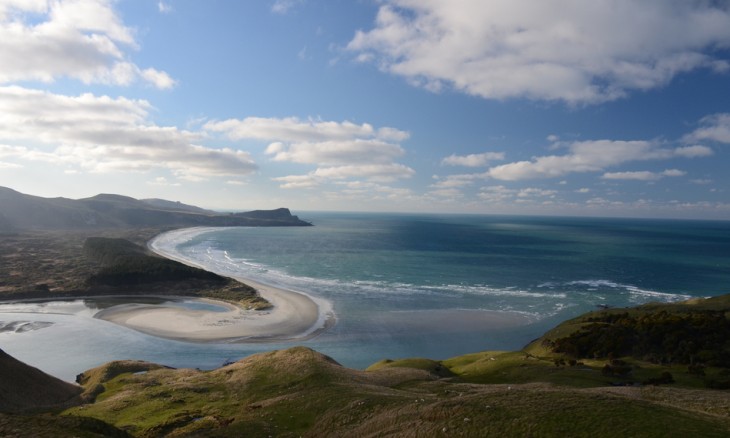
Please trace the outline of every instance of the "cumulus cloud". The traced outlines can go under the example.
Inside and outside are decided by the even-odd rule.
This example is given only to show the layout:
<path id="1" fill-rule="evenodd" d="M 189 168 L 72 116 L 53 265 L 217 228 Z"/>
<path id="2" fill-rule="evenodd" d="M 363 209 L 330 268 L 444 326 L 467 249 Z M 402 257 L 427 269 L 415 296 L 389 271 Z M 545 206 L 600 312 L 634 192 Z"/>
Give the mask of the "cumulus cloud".
<path id="1" fill-rule="evenodd" d="M 138 47 L 133 30 L 124 24 L 114 9 L 112 0 L 60 0 L 8 1 L 0 2 L 0 83 L 37 80 L 49 83 L 61 77 L 73 78 L 86 83 L 101 83 L 127 86 L 139 79 L 163 90 L 173 87 L 176 83 L 167 73 L 151 68 L 143 69 L 129 61 L 126 51 Z"/>
<path id="2" fill-rule="evenodd" d="M 694 146 L 679 147 L 675 149 L 675 153 L 677 156 L 689 158 L 704 157 L 710 156 L 714 154 L 714 151 L 710 148 L 706 146 L 700 145 L 692 145 Z"/>
<path id="3" fill-rule="evenodd" d="M 407 132 L 387 127 L 376 130 L 372 125 L 365 123 L 359 125 L 348 121 L 338 122 L 313 119 L 302 120 L 296 117 L 280 118 L 249 117 L 244 119 L 230 119 L 223 121 L 211 121 L 205 124 L 204 128 L 210 131 L 223 132 L 230 138 L 234 140 L 246 139 L 271 140 L 289 143 L 294 142 L 312 142 L 334 140 L 346 140 L 356 138 L 376 138 L 384 140 L 390 140 L 401 141 L 409 137 Z"/>
<path id="4" fill-rule="evenodd" d="M 295 175 L 274 179 L 281 182 L 283 188 L 301 188 L 312 187 L 325 181 L 352 178 L 365 178 L 371 181 L 393 181 L 399 179 L 410 178 L 416 171 L 395 161 L 406 153 L 397 142 L 408 138 L 409 133 L 390 127 L 376 128 L 367 123 L 357 124 L 348 121 L 338 122 L 311 119 L 303 120 L 294 117 L 288 118 L 270 118 L 250 117 L 242 120 L 234 119 L 207 122 L 204 126 L 207 131 L 224 133 L 231 140 L 257 140 L 270 142 L 265 151 L 274 161 L 316 165 L 317 169 L 306 175 Z"/>
<path id="5" fill-rule="evenodd" d="M 611 172 L 605 173 L 602 177 L 602 179 L 611 180 L 626 180 L 649 181 L 656 181 L 665 177 L 678 177 L 686 175 L 686 172 L 676 169 L 669 169 L 662 172 L 641 171 Z"/>
<path id="6" fill-rule="evenodd" d="M 331 200 L 346 200 L 351 201 L 355 200 L 368 202 L 372 201 L 387 200 L 402 202 L 409 200 L 418 199 L 411 189 L 394 187 L 373 182 L 355 181 L 345 181 L 335 183 L 343 188 L 336 192 L 324 192 L 325 196 Z"/>
<path id="7" fill-rule="evenodd" d="M 315 176 L 310 174 L 311 175 L 293 175 L 273 178 L 273 180 L 281 183 L 280 188 L 290 189 L 311 188 L 318 186 L 320 183 L 319 179 Z"/>
<path id="8" fill-rule="evenodd" d="M 569 153 L 562 155 L 556 155 L 537 157 L 530 161 L 520 161 L 490 168 L 487 174 L 494 179 L 511 181 L 529 179 L 557 177 L 576 172 L 596 172 L 608 167 L 631 161 L 671 157 L 672 151 L 658 148 L 654 143 L 646 141 L 625 141 L 599 140 L 592 141 L 575 142 L 569 145 Z"/>
<path id="9" fill-rule="evenodd" d="M 434 196 L 452 199 L 457 198 L 461 198 L 465 195 L 459 190 L 454 188 L 442 188 L 444 189 L 439 189 L 431 191 L 428 193 Z"/>
<path id="10" fill-rule="evenodd" d="M 564 101 L 570 103 L 595 103 L 617 99 L 634 90 L 647 90 L 665 85 L 680 73 L 702 68 L 727 71 L 729 64 L 712 56 L 716 48 L 730 46 L 730 7 L 727 3 L 695 0 L 594 0 L 587 2 L 568 0 L 536 0 L 527 2 L 467 0 L 386 0 L 381 3 L 373 29 L 358 31 L 347 46 L 359 62 L 375 62 L 384 71 L 404 77 L 411 83 L 436 92 L 448 85 L 464 93 L 489 99 L 521 98 Z"/>
<path id="11" fill-rule="evenodd" d="M 372 181 L 383 182 L 391 182 L 400 179 L 409 178 L 415 174 L 414 170 L 404 165 L 395 163 L 389 164 L 380 164 L 352 165 L 318 168 L 313 174 L 314 176 L 332 179 L 361 178 L 366 178 Z"/>
<path id="12" fill-rule="evenodd" d="M 500 180 L 511 181 L 544 178 L 560 177 L 570 173 L 598 172 L 610 167 L 633 161 L 655 160 L 679 157 L 687 158 L 700 157 L 712 155 L 712 150 L 703 146 L 696 146 L 673 148 L 661 147 L 658 143 L 649 141 L 631 141 L 597 140 L 591 141 L 574 142 L 568 145 L 568 153 L 561 155 L 553 155 L 536 157 L 529 161 L 519 161 L 490 168 L 486 173 L 489 177 Z"/>
<path id="13" fill-rule="evenodd" d="M 198 143 L 204 138 L 202 134 L 171 127 L 158 126 L 148 121 L 148 113 L 152 106 L 146 101 L 85 94 L 78 96 L 68 96 L 14 86 L 0 88 L 0 140 L 24 145 L 0 147 L 0 155 L 12 155 L 16 160 L 43 161 L 78 167 L 91 172 L 167 169 L 180 177 L 192 180 L 223 176 L 238 176 L 256 171 L 257 167 L 248 153 L 228 148 L 216 149 L 205 147 Z"/>
<path id="14" fill-rule="evenodd" d="M 472 167 L 480 167 L 487 166 L 492 161 L 499 160 L 503 160 L 506 155 L 502 152 L 487 152 L 479 154 L 472 154 L 461 156 L 453 154 L 450 156 L 443 159 L 441 165 Z"/>
<path id="15" fill-rule="evenodd" d="M 294 143 L 287 147 L 278 142 L 269 146 L 265 152 L 272 155 L 275 161 L 286 161 L 300 163 L 330 165 L 354 163 L 375 163 L 390 162 L 404 153 L 403 149 L 398 145 L 383 142 L 376 139 L 355 139 L 348 140 Z"/>
<path id="16" fill-rule="evenodd" d="M 685 140 L 690 142 L 699 141 L 712 141 L 722 143 L 730 144 L 730 113 L 720 113 L 704 117 L 700 122 L 700 127 L 690 134 L 685 137 Z"/>
<path id="17" fill-rule="evenodd" d="M 495 185 L 482 187 L 477 195 L 479 199 L 491 203 L 504 203 L 510 201 L 533 201 L 542 198 L 552 199 L 556 197 L 558 191 L 539 188 L 530 188 L 516 189 L 508 188 L 503 185 Z"/>

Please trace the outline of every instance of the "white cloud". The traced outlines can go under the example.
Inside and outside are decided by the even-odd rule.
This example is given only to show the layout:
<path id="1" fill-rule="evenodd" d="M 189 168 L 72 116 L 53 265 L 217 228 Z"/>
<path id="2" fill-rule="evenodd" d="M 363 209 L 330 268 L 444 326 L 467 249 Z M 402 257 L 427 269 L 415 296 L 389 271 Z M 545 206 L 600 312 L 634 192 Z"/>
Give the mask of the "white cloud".
<path id="1" fill-rule="evenodd" d="M 532 188 L 514 189 L 507 188 L 503 185 L 496 186 L 490 186 L 482 187 L 477 195 L 479 199 L 491 203 L 520 202 L 532 202 L 540 198 L 545 198 L 552 199 L 556 197 L 558 191 L 531 187 Z"/>
<path id="2" fill-rule="evenodd" d="M 701 127 L 684 138 L 688 141 L 713 141 L 723 143 L 730 144 L 730 113 L 719 113 L 702 118 L 700 122 Z"/>
<path id="3" fill-rule="evenodd" d="M 172 12 L 173 8 L 170 4 L 163 1 L 158 1 L 158 8 L 159 12 L 164 14 Z"/>
<path id="4" fill-rule="evenodd" d="M 155 179 L 147 182 L 150 185 L 168 187 L 166 186 L 172 187 L 176 187 L 181 186 L 181 184 L 176 182 L 172 182 L 170 181 L 165 177 L 156 177 Z"/>
<path id="5" fill-rule="evenodd" d="M 396 201 L 401 203 L 419 198 L 409 189 L 389 186 L 367 181 L 342 181 L 335 183 L 343 188 L 337 191 L 322 191 L 321 193 L 327 199 L 331 201 L 355 201 L 359 203 L 365 202 L 369 203 L 383 201 L 389 202 Z M 361 206 L 364 204 L 357 204 Z"/>
<path id="6" fill-rule="evenodd" d="M 431 185 L 431 187 L 440 188 L 451 188 L 462 187 L 470 185 L 476 180 L 486 178 L 485 174 L 458 174 L 456 175 L 449 175 L 443 179 L 438 178 L 439 180 L 435 183 Z"/>
<path id="7" fill-rule="evenodd" d="M 497 186 L 490 186 L 481 188 L 478 197 L 482 200 L 492 203 L 498 203 L 506 201 L 512 198 L 516 192 L 515 190 L 509 189 L 502 185 Z"/>
<path id="8" fill-rule="evenodd" d="M 168 74 L 151 68 L 142 69 L 129 61 L 125 51 L 137 48 L 133 29 L 125 26 L 113 7 L 113 0 L 71 0 L 18 2 L 5 0 L 0 6 L 0 83 L 37 80 L 49 83 L 61 77 L 75 78 L 85 83 L 102 83 L 116 85 L 128 85 L 138 80 L 143 80 L 156 87 L 165 89 L 174 86 L 175 82 Z"/>
<path id="9" fill-rule="evenodd" d="M 277 177 L 272 180 L 283 183 L 279 186 L 282 188 L 289 189 L 308 188 L 317 187 L 320 183 L 319 179 L 313 175 L 289 175 L 291 176 Z"/>
<path id="10" fill-rule="evenodd" d="M 558 193 L 554 190 L 543 189 L 537 188 L 528 188 L 522 189 L 516 195 L 521 198 L 536 197 L 553 197 Z"/>
<path id="11" fill-rule="evenodd" d="M 569 153 L 565 155 L 557 155 L 537 157 L 530 161 L 520 161 L 490 168 L 487 173 L 493 179 L 512 181 L 529 179 L 559 177 L 571 173 L 593 172 L 600 171 L 607 167 L 617 165 L 628 161 L 667 158 L 671 155 L 671 151 L 664 149 L 657 148 L 654 143 L 645 141 L 624 141 L 598 140 L 592 141 L 575 142 L 569 145 Z"/>
<path id="12" fill-rule="evenodd" d="M 303 3 L 303 0 L 275 0 L 271 8 L 272 12 L 279 14 L 284 14 L 288 13 L 291 9 L 300 4 Z"/>
<path id="13" fill-rule="evenodd" d="M 555 155 L 536 157 L 529 161 L 520 161 L 489 168 L 486 174 L 490 177 L 498 180 L 513 181 L 531 179 L 560 177 L 570 173 L 600 172 L 607 168 L 634 161 L 668 159 L 676 157 L 686 158 L 701 157 L 712 155 L 712 150 L 704 146 L 697 146 L 681 147 L 673 149 L 663 148 L 656 142 L 644 141 L 629 141 L 598 140 L 575 142 L 567 145 L 568 153 L 561 155 Z M 604 175 L 604 179 L 616 179 L 623 174 L 630 175 L 635 172 L 615 172 Z M 632 178 L 619 178 L 622 179 L 641 179 L 641 171 Z"/>
<path id="14" fill-rule="evenodd" d="M 679 147 L 675 149 L 675 153 L 677 156 L 689 158 L 704 157 L 711 156 L 715 153 L 712 149 L 706 146 L 698 145 L 692 145 L 694 146 Z"/>
<path id="15" fill-rule="evenodd" d="M 490 99 L 521 98 L 544 100 L 559 100 L 571 103 L 593 103 L 617 99 L 634 90 L 647 90 L 665 85 L 678 74 L 701 68 L 709 68 L 719 72 L 727 70 L 728 62 L 713 58 L 713 49 L 730 46 L 730 7 L 724 2 L 673 0 L 595 0 L 584 2 L 572 0 L 494 1 L 472 0 L 383 0 L 373 29 L 357 32 L 347 47 L 362 62 L 376 62 L 382 70 L 405 77 L 410 83 L 438 92 L 447 85 L 465 93 Z"/>
<path id="16" fill-rule="evenodd" d="M 0 156 L 10 154 L 17 160 L 50 162 L 77 167 L 92 172 L 119 171 L 144 171 L 152 169 L 168 169 L 181 178 L 192 180 L 224 176 L 238 176 L 256 171 L 257 167 L 248 153 L 228 148 L 218 149 L 207 148 L 198 144 L 203 138 L 203 134 L 152 124 L 147 117 L 151 107 L 146 101 L 85 94 L 78 96 L 65 96 L 42 91 L 13 86 L 0 88 L 0 141 L 11 142 L 22 145 L 0 147 Z"/>
<path id="17" fill-rule="evenodd" d="M 266 152 L 272 155 L 275 161 L 282 161 L 311 164 L 330 165 L 357 163 L 385 163 L 389 162 L 404 154 L 403 149 L 398 145 L 388 143 L 373 139 L 355 139 L 349 140 L 295 143 L 287 147 L 278 142 L 274 143 L 267 148 Z"/>
<path id="18" fill-rule="evenodd" d="M 176 85 L 176 81 L 169 76 L 166 72 L 157 70 L 153 68 L 149 68 L 144 70 L 139 71 L 138 74 L 144 79 L 151 84 L 160 89 L 170 89 Z"/>
<path id="19" fill-rule="evenodd" d="M 686 175 L 686 172 L 676 169 L 669 169 L 659 173 L 647 171 L 612 172 L 606 173 L 602 176 L 602 179 L 613 180 L 626 180 L 649 181 L 656 181 L 665 177 L 680 177 Z"/>
<path id="20" fill-rule="evenodd" d="M 461 198 L 465 195 L 459 190 L 454 188 L 445 188 L 441 189 L 435 190 L 429 192 L 429 194 L 439 197 L 448 198 Z"/>
<path id="21" fill-rule="evenodd" d="M 12 163 L 0 161 L 0 169 L 16 169 L 24 167 L 16 163 Z"/>
<path id="22" fill-rule="evenodd" d="M 685 176 L 687 172 L 677 169 L 668 169 L 660 173 L 663 175 L 661 176 L 672 177 L 678 177 Z"/>
<path id="23" fill-rule="evenodd" d="M 505 155 L 503 152 L 485 152 L 487 153 L 476 154 L 472 154 L 461 156 L 453 154 L 450 156 L 443 159 L 441 164 L 444 165 L 454 166 L 477 167 L 487 166 L 492 161 L 499 160 L 503 160 Z"/>
<path id="24" fill-rule="evenodd" d="M 409 133 L 394 128 L 386 127 L 377 129 L 368 123 L 356 124 L 348 121 L 338 122 L 309 119 L 304 121 L 294 117 L 288 118 L 268 118 L 250 117 L 245 119 L 231 119 L 223 121 L 212 121 L 205 124 L 204 129 L 213 132 L 220 132 L 234 140 L 260 140 L 270 142 L 265 151 L 274 161 L 316 165 L 317 169 L 309 175 L 302 175 L 300 179 L 278 179 L 287 188 L 310 187 L 325 180 L 337 180 L 349 178 L 367 178 L 373 181 L 391 181 L 395 179 L 410 178 L 415 172 L 410 168 L 394 161 L 406 153 L 401 146 L 395 142 L 408 138 Z M 317 180 L 308 177 L 313 175 Z"/>
<path id="25" fill-rule="evenodd" d="M 376 131 L 372 125 L 365 123 L 359 125 L 348 121 L 341 122 L 325 121 L 313 119 L 303 120 L 295 117 L 283 118 L 271 118 L 250 117 L 243 119 L 230 119 L 223 121 L 211 121 L 205 124 L 204 129 L 216 132 L 223 132 L 232 140 L 251 139 L 287 142 L 310 142 L 340 140 L 346 140 L 356 138 L 376 138 L 384 140 L 391 140 L 395 137 L 395 140 L 403 140 L 408 137 L 408 133 L 391 128 L 382 128 Z"/>
<path id="26" fill-rule="evenodd" d="M 367 178 L 372 181 L 383 182 L 391 182 L 400 179 L 409 178 L 416 174 L 414 170 L 402 164 L 394 163 L 390 164 L 349 165 L 319 168 L 312 174 L 315 176 L 330 179 L 363 178 Z"/>

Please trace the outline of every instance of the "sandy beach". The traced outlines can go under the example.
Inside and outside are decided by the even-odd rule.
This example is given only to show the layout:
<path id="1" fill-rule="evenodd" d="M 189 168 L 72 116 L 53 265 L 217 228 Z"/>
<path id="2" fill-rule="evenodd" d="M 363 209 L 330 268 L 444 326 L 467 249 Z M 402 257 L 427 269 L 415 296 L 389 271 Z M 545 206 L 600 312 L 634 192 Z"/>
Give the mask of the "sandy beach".
<path id="1" fill-rule="evenodd" d="M 263 284 L 243 278 L 234 278 L 239 281 L 254 287 L 260 295 L 271 303 L 273 307 L 264 311 L 249 310 L 227 302 L 205 299 L 195 300 L 223 307 L 225 311 L 193 310 L 171 304 L 153 305 L 136 303 L 119 305 L 98 312 L 94 317 L 125 326 L 144 333 L 164 338 L 194 342 L 268 342 L 310 338 L 331 324 L 333 315 L 308 295 Z M 149 245 L 150 249 L 162 256 L 187 264 L 192 264 L 187 260 L 179 258 L 159 242 L 177 241 L 205 231 L 201 228 L 177 230 L 162 234 L 153 240 Z"/>

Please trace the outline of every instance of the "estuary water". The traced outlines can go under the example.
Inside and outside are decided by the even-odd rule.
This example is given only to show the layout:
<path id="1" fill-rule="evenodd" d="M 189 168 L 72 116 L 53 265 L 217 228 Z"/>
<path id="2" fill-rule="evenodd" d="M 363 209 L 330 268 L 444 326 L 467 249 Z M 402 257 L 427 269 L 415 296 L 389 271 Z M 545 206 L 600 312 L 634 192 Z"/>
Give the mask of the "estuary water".
<path id="1" fill-rule="evenodd" d="M 482 350 L 518 349 L 559 322 L 602 306 L 623 307 L 654 301 L 665 302 L 730 293 L 730 222 L 489 216 L 310 213 L 299 215 L 313 222 L 315 227 L 195 229 L 160 238 L 152 244 L 215 272 L 240 277 L 304 293 L 329 304 L 337 323 L 314 339 L 270 344 L 196 344 L 160 339 L 92 318 L 94 312 L 110 303 L 86 300 L 45 303 L 0 304 L 0 347 L 20 359 L 67 380 L 86 369 L 114 359 L 143 359 L 177 367 L 213 368 L 256 352 L 301 345 L 312 347 L 347 366 L 363 368 L 383 358 L 424 357 L 439 359 Z"/>

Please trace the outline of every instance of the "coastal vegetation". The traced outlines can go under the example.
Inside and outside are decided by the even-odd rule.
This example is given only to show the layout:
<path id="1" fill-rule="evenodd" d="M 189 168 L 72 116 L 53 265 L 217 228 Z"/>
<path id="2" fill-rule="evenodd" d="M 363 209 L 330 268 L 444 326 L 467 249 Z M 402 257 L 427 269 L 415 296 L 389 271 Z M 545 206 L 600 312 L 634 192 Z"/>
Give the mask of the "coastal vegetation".
<path id="1" fill-rule="evenodd" d="M 226 283 L 226 279 L 216 274 L 197 268 L 185 265 L 176 261 L 148 254 L 144 248 L 125 239 L 117 238 L 91 237 L 86 239 L 83 249 L 85 255 L 89 258 L 98 262 L 100 266 L 99 270 L 88 278 L 87 282 L 91 285 L 125 286 L 164 281 L 183 281 L 201 279 L 222 284 Z"/>
<path id="2" fill-rule="evenodd" d="M 215 370 L 172 369 L 148 362 L 116 361 L 79 374 L 73 407 L 56 407 L 51 414 L 0 414 L 0 433 L 20 421 L 28 431 L 54 420 L 79 426 L 77 436 L 89 436 L 91 425 L 135 436 L 398 436 L 586 436 L 596 437 L 633 436 L 652 437 L 683 436 L 721 437 L 730 434 L 730 397 L 717 383 L 728 379 L 730 369 L 722 362 L 680 361 L 656 361 L 633 349 L 621 358 L 616 351 L 600 355 L 558 351 L 560 346 L 595 335 L 597 340 L 607 324 L 630 325 L 638 336 L 662 336 L 673 334 L 676 326 L 665 322 L 674 318 L 694 320 L 696 311 L 712 320 L 719 314 L 730 314 L 730 295 L 673 304 L 654 304 L 628 309 L 602 309 L 561 324 L 519 351 L 485 351 L 439 361 L 423 358 L 385 359 L 362 371 L 350 369 L 309 348 L 299 347 L 257 354 Z M 675 343 L 656 343 L 649 350 L 667 359 Z M 708 344 L 706 348 L 723 350 L 723 346 Z M 707 351 L 701 358 L 720 357 Z"/>

